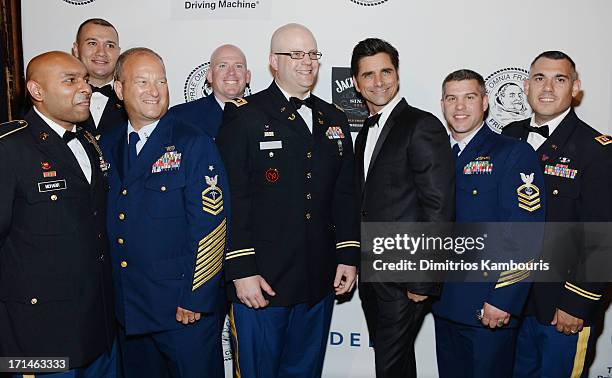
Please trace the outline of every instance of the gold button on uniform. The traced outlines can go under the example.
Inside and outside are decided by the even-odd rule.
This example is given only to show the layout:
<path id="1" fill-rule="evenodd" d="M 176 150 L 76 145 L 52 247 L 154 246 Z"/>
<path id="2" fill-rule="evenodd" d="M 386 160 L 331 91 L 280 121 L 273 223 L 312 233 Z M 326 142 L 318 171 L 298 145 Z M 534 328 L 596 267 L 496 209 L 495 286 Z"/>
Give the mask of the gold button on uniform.
<path id="1" fill-rule="evenodd" d="M 486 272 L 483 272 L 483 276 L 486 277 L 488 277 L 488 272 L 484 271 Z"/>
<path id="2" fill-rule="evenodd" d="M 307 154 L 306 155 L 308 159 L 312 158 L 312 153 L 311 152 L 307 152 Z"/>
<path id="3" fill-rule="evenodd" d="M 311 179 L 312 177 L 312 173 L 310 172 L 309 171 L 306 175 L 307 179 Z"/>
<path id="4" fill-rule="evenodd" d="M 312 196 L 309 192 L 306 196 L 307 201 L 308 200 L 311 200 Z"/>
<path id="5" fill-rule="evenodd" d="M 50 198 L 52 201 L 56 201 L 58 198 L 58 196 L 54 194 L 50 196 Z"/>
<path id="6" fill-rule="evenodd" d="M 310 213 L 306 213 L 306 216 L 305 214 L 306 219 L 309 219 L 307 220 L 311 219 L 311 214 Z"/>
<path id="7" fill-rule="evenodd" d="M 123 196 L 127 196 L 128 192 L 127 189 L 123 189 L 121 192 L 121 193 Z"/>
<path id="8" fill-rule="evenodd" d="M 118 217 L 120 220 L 124 220 L 125 218 L 125 214 L 123 213 L 119 213 Z"/>
<path id="9" fill-rule="evenodd" d="M 32 298 L 31 300 L 31 304 L 34 305 L 36 305 L 38 301 L 37 298 Z"/>
<path id="10" fill-rule="evenodd" d="M 121 261 L 120 265 L 122 268 L 126 268 L 128 265 L 129 264 L 125 261 Z"/>
<path id="11" fill-rule="evenodd" d="M 270 158 L 274 157 L 274 152 L 270 152 L 269 155 Z"/>
<path id="12" fill-rule="evenodd" d="M 559 193 L 560 192 L 556 189 L 554 189 L 552 193 L 554 195 L 558 195 Z"/>
<path id="13" fill-rule="evenodd" d="M 472 194 L 473 196 L 474 194 L 474 196 L 478 194 L 478 193 L 477 189 L 473 189 Z"/>
<path id="14" fill-rule="evenodd" d="M 124 239 L 122 238 L 118 238 L 117 240 L 118 244 L 123 245 L 124 243 Z"/>
<path id="15" fill-rule="evenodd" d="M 166 190 L 166 187 L 165 186 L 161 186 L 160 190 L 163 192 L 167 191 Z"/>

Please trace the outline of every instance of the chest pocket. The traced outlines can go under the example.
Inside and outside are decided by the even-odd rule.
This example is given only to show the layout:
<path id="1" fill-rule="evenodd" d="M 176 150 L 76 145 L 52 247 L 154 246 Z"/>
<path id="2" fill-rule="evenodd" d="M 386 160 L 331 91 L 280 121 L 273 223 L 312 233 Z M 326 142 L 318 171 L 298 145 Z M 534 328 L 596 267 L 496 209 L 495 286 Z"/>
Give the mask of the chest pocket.
<path id="1" fill-rule="evenodd" d="M 184 202 L 185 176 L 183 170 L 151 174 L 145 181 L 144 188 L 144 199 L 149 215 L 153 218 L 159 218 L 180 217 L 185 215 Z"/>
<path id="2" fill-rule="evenodd" d="M 473 197 L 477 199 L 483 196 L 489 198 L 497 195 L 497 180 L 495 176 L 490 174 L 468 175 L 461 173 L 462 177 L 458 178 L 456 182 L 457 191 L 463 198 L 468 197 Z"/>
<path id="3" fill-rule="evenodd" d="M 22 211 L 15 212 L 16 223 L 20 228 L 24 229 L 33 234 L 46 235 L 57 235 L 72 232 L 77 228 L 79 221 L 88 215 L 88 210 L 94 206 L 88 205 L 88 199 L 86 193 L 79 195 L 67 180 L 56 180 L 62 182 L 60 187 L 65 188 L 45 191 L 40 192 L 38 183 L 31 183 L 28 190 L 25 194 L 25 202 Z M 48 190 L 41 186 L 40 190 Z"/>
<path id="4" fill-rule="evenodd" d="M 573 179 L 561 177 L 547 177 L 546 184 L 546 190 L 547 198 L 553 199 L 565 199 L 574 200 L 579 197 L 580 193 L 579 177 L 577 176 Z"/>

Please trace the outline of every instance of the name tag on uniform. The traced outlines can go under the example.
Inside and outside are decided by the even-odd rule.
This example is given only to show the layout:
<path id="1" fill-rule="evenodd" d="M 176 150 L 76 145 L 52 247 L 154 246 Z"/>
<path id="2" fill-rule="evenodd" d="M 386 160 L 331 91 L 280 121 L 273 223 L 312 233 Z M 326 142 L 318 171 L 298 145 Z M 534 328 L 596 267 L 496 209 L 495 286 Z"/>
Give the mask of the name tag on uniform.
<path id="1" fill-rule="evenodd" d="M 45 182 L 38 183 L 39 192 L 45 192 L 63 190 L 67 189 L 66 179 L 61 179 L 63 180 L 60 180 Z"/>
<path id="2" fill-rule="evenodd" d="M 283 149 L 282 148 L 282 141 L 263 141 L 265 142 L 260 142 L 260 150 Z"/>

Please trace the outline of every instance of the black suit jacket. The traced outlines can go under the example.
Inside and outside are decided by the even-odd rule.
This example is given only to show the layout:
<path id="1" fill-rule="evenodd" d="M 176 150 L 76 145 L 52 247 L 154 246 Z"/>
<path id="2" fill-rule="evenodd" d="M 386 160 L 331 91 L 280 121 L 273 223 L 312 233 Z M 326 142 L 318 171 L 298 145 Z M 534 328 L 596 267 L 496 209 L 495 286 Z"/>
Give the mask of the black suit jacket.
<path id="1" fill-rule="evenodd" d="M 96 126 L 91 113 L 87 120 L 80 124 L 83 127 L 92 134 L 99 140 L 101 135 L 105 135 L 109 131 L 116 127 L 121 127 L 125 125 L 128 120 L 122 101 L 118 99 L 118 98 L 113 90 L 111 97 L 109 97 L 97 127 Z"/>
<path id="2" fill-rule="evenodd" d="M 444 127 L 436 117 L 429 113 L 408 105 L 403 98 L 392 111 L 381 131 L 370 161 L 367 180 L 364 176 L 364 152 L 369 128 L 362 128 L 356 139 L 356 165 L 359 191 L 361 195 L 361 222 L 449 222 L 453 220 L 455 193 L 454 161 L 450 147 L 449 138 Z M 405 295 L 405 291 L 389 290 L 389 286 L 398 286 L 423 295 L 439 295 L 440 285 L 431 283 L 420 282 L 397 284 L 375 284 L 374 287 L 379 295 L 386 297 Z"/>
<path id="3" fill-rule="evenodd" d="M 32 109 L 23 120 L 0 126 L 0 224 L 0 356 L 66 356 L 70 358 L 70 368 L 81 367 L 91 362 L 112 345 L 115 330 L 114 326 L 112 288 L 105 223 L 106 180 L 100 168 L 100 155 L 93 142 L 93 136 L 79 138 L 89 157 L 92 168 L 92 184 L 88 183 L 69 147 Z"/>
<path id="4" fill-rule="evenodd" d="M 612 218 L 612 197 L 609 191 L 612 186 L 612 144 L 597 141 L 601 134 L 579 119 L 572 109 L 537 152 L 544 174 L 547 203 L 546 210 L 546 222 L 610 222 Z M 587 326 L 601 306 L 605 292 L 609 284 L 592 282 L 584 277 L 588 262 L 597 246 L 588 242 L 588 235 L 583 232 L 582 227 L 571 227 L 561 234 L 559 225 L 548 224 L 545 236 L 543 251 L 543 260 L 555 262 L 551 265 L 556 276 L 546 276 L 545 281 L 555 280 L 556 282 L 534 283 L 528 303 L 528 313 L 535 314 L 540 322 L 549 324 L 557 308 L 584 320 Z M 503 130 L 503 134 L 518 138 L 526 141 L 529 133 L 525 126 L 529 125 L 530 118 L 507 125 Z M 571 178 L 552 174 L 550 167 L 565 165 L 570 169 L 576 170 L 575 177 Z M 604 262 L 609 272 L 610 266 L 609 257 Z"/>
<path id="5" fill-rule="evenodd" d="M 242 100 L 226 102 L 223 123 L 216 140 L 229 176 L 231 199 L 231 214 L 229 251 L 226 255 L 225 272 L 227 281 L 259 274 L 269 283 L 277 294 L 268 298 L 271 306 L 289 306 L 299 303 L 316 303 L 333 291 L 333 282 L 338 263 L 357 266 L 359 259 L 359 223 L 356 202 L 353 146 L 346 116 L 338 109 L 313 95 L 313 134 L 309 131 L 305 123 L 277 86 L 273 82 L 269 88 Z M 237 301 L 234 284 L 228 284 L 230 299 Z"/>

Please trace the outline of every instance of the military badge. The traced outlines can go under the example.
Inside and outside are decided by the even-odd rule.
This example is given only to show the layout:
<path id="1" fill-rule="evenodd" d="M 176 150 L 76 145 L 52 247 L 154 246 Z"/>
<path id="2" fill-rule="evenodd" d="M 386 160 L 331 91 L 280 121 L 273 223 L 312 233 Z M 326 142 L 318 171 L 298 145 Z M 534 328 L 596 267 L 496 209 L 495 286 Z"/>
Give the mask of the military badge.
<path id="1" fill-rule="evenodd" d="M 538 187 L 533 184 L 534 177 L 534 173 L 527 175 L 523 173 L 520 173 L 521 180 L 523 181 L 523 184 L 517 188 L 518 202 L 518 207 L 527 211 L 532 212 L 540 208 L 541 207 L 540 198 L 540 191 Z"/>
<path id="2" fill-rule="evenodd" d="M 55 171 L 47 171 L 43 172 L 43 177 L 46 178 L 56 177 L 57 176 L 57 172 Z"/>
<path id="3" fill-rule="evenodd" d="M 110 163 L 106 162 L 103 155 L 102 151 L 97 142 L 98 138 L 99 140 L 100 134 L 95 137 L 89 132 L 85 131 L 84 135 L 90 144 L 92 144 L 98 155 L 99 161 L 99 166 L 101 171 L 103 172 L 107 172 L 110 167 Z"/>
<path id="4" fill-rule="evenodd" d="M 296 117 L 294 113 L 292 113 L 288 118 L 288 120 L 292 121 L 296 119 Z"/>
<path id="5" fill-rule="evenodd" d="M 205 176 L 205 181 L 208 186 L 201 194 L 203 209 L 204 211 L 209 213 L 212 215 L 217 215 L 223 211 L 223 197 L 221 189 L 217 186 L 218 180 L 218 174 L 213 177 Z"/>
<path id="6" fill-rule="evenodd" d="M 269 182 L 274 183 L 278 181 L 280 175 L 278 169 L 274 168 L 269 168 L 265 173 L 266 180 Z"/>
<path id="7" fill-rule="evenodd" d="M 45 132 L 41 132 L 39 136 L 41 140 L 46 141 L 49 136 L 49 134 Z"/>
<path id="8" fill-rule="evenodd" d="M 67 189 L 67 184 L 65 179 L 60 180 L 44 182 L 39 182 L 38 185 L 38 189 L 40 193 L 54 191 L 63 190 Z"/>
<path id="9" fill-rule="evenodd" d="M 542 154 L 541 157 L 541 161 L 547 161 L 549 158 L 550 157 L 546 154 Z"/>
<path id="10" fill-rule="evenodd" d="M 152 169 L 151 173 L 160 173 L 158 172 L 177 170 L 180 168 L 181 160 L 181 153 L 173 150 L 174 151 L 168 151 L 163 155 L 152 165 Z"/>
<path id="11" fill-rule="evenodd" d="M 464 166 L 463 170 L 463 174 L 466 175 L 487 174 L 491 174 L 493 170 L 493 163 L 489 160 L 478 160 L 478 158 L 470 162 Z"/>
<path id="12" fill-rule="evenodd" d="M 330 139 L 344 139 L 345 137 L 343 133 L 341 128 L 338 126 L 330 126 L 325 133 L 329 140 Z"/>
<path id="13" fill-rule="evenodd" d="M 229 102 L 233 103 L 236 107 L 239 107 L 247 104 L 249 102 L 243 98 L 237 98 L 229 100 Z"/>
<path id="14" fill-rule="evenodd" d="M 607 145 L 612 143 L 612 137 L 608 135 L 601 135 L 595 138 L 595 140 L 601 144 L 603 145 Z"/>
<path id="15" fill-rule="evenodd" d="M 556 164 L 555 166 L 549 165 L 545 165 L 544 174 L 561 177 L 572 179 L 574 179 L 578 171 L 575 169 L 570 169 L 567 164 Z"/>
<path id="16" fill-rule="evenodd" d="M 337 142 L 339 154 L 341 156 L 343 156 L 343 145 L 341 139 L 338 139 Z"/>
<path id="17" fill-rule="evenodd" d="M 564 164 L 568 164 L 570 163 L 570 159 L 566 157 L 560 157 L 559 160 L 560 163 Z"/>
<path id="18" fill-rule="evenodd" d="M 265 132 L 264 133 L 264 137 L 274 137 L 275 135 L 275 133 L 271 131 L 267 131 Z"/>
<path id="19" fill-rule="evenodd" d="M 41 167 L 43 170 L 47 170 L 51 169 L 51 167 L 50 163 L 45 161 L 46 162 L 41 162 Z"/>

